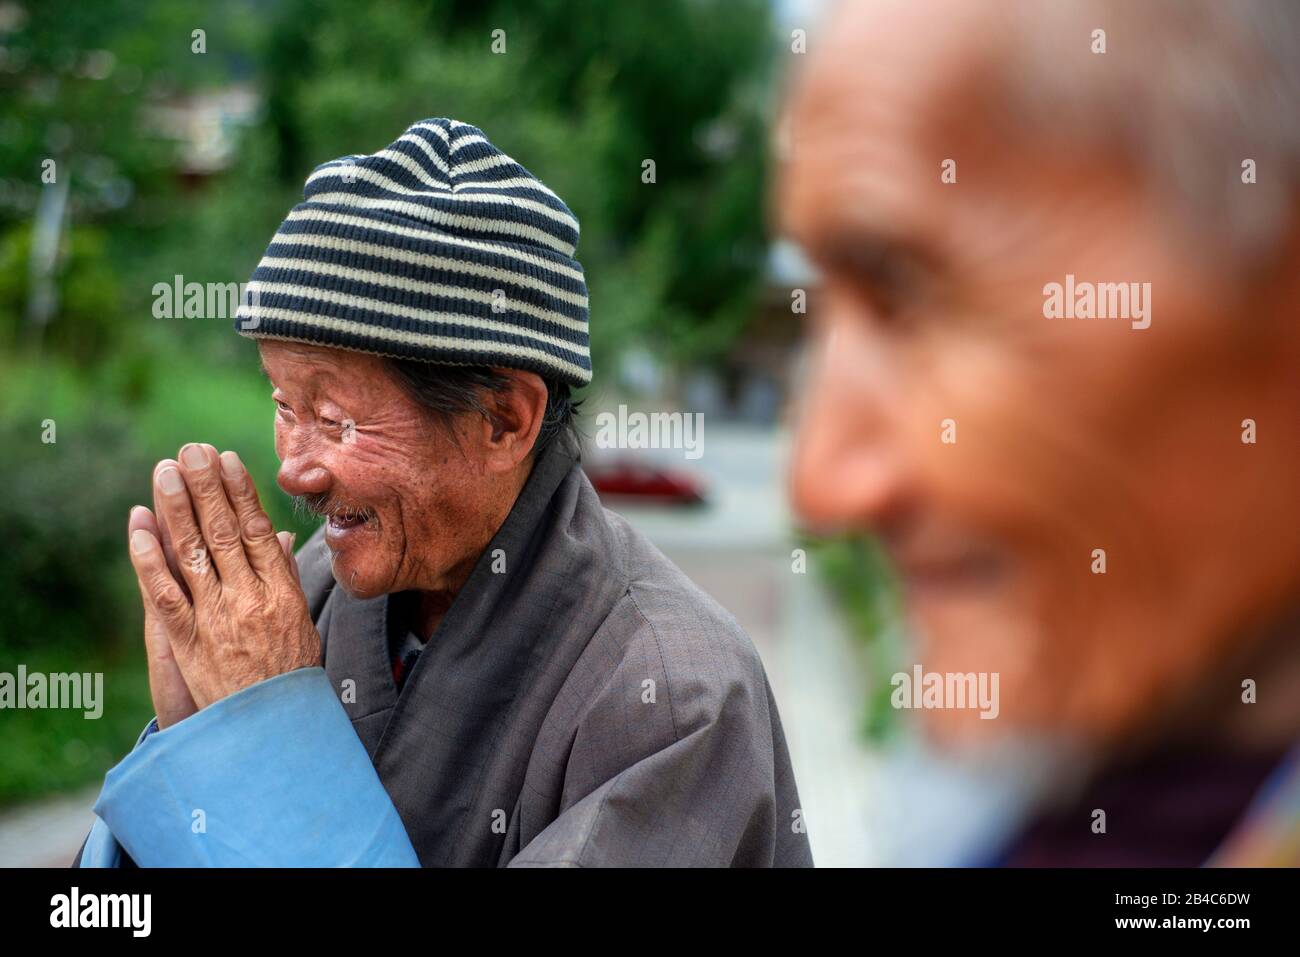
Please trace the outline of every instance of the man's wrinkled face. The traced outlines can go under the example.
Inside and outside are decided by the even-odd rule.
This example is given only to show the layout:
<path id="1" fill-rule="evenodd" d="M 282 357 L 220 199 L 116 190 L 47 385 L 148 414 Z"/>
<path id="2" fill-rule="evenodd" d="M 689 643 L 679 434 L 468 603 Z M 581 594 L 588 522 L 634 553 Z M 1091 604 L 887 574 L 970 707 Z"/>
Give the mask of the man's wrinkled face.
<path id="1" fill-rule="evenodd" d="M 303 497 L 305 506 L 327 518 L 326 540 L 332 555 L 334 578 L 350 593 L 362 599 L 413 588 L 432 590 L 449 586 L 487 533 L 479 467 L 388 374 L 381 357 L 280 341 L 259 341 L 263 366 L 274 389 L 276 450 L 281 463 L 277 482 L 287 494 Z"/>
<path id="2" fill-rule="evenodd" d="M 1128 727 L 1213 670 L 1234 637 L 1295 592 L 1298 561 L 1295 439 L 1243 444 L 1243 419 L 1295 429 L 1294 334 L 1263 308 L 1238 312 L 1214 272 L 1193 267 L 1170 238 L 1168 220 L 1119 160 L 1077 149 L 1065 121 L 1057 136 L 1010 138 L 990 118 L 987 62 L 1000 54 L 985 4 L 846 4 L 822 37 L 786 111 L 788 150 L 778 192 L 781 227 L 808 253 L 823 275 L 810 330 L 813 366 L 799 426 L 791 486 L 797 510 L 814 526 L 872 529 L 895 559 L 920 641 L 916 658 L 928 672 L 998 672 L 1001 720 L 982 721 L 972 712 L 928 712 L 941 732 L 990 735 L 1015 725 L 1101 736 Z M 1149 328 L 1127 319 L 1046 318 L 1044 286 L 1068 278 L 1096 283 L 1150 283 Z M 1239 690 L 1243 675 L 1222 668 L 1223 693 Z"/>

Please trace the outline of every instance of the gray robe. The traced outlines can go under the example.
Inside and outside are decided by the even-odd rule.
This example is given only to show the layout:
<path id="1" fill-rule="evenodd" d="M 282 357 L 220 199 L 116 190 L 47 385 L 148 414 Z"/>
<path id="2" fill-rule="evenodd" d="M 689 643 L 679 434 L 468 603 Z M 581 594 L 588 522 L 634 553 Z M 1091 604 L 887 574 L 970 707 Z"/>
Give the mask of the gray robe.
<path id="1" fill-rule="evenodd" d="M 299 551 L 302 584 L 324 644 L 324 664 L 424 866 L 811 866 L 811 855 L 780 720 L 760 659 L 736 621 L 621 518 L 605 510 L 577 462 L 577 450 L 566 438 L 541 454 L 520 497 L 397 692 L 387 651 L 389 596 L 357 601 L 334 584 L 322 532 Z"/>

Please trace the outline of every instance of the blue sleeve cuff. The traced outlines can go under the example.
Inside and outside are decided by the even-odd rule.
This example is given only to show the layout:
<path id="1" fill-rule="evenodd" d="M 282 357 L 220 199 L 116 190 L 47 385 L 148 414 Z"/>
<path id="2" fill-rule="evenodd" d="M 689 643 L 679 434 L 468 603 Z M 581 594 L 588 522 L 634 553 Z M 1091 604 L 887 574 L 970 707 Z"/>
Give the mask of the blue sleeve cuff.
<path id="1" fill-rule="evenodd" d="M 101 818 L 96 817 L 76 865 L 82 868 L 116 868 L 121 866 L 121 847 Z M 133 748 L 137 748 L 150 735 L 160 730 L 155 715 L 139 736 Z"/>
<path id="2" fill-rule="evenodd" d="M 290 671 L 244 689 L 163 730 L 146 730 L 136 748 L 109 772 L 94 810 L 98 818 L 82 860 L 83 866 L 95 866 L 91 849 L 101 825 L 142 866 L 420 866 L 398 814 L 321 667 Z"/>

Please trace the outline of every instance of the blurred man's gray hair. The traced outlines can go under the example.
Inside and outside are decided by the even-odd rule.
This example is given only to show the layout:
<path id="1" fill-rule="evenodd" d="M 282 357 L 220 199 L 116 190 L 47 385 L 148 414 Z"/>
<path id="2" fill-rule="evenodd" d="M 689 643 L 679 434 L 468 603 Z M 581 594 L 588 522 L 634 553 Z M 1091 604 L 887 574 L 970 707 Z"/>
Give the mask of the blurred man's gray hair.
<path id="1" fill-rule="evenodd" d="M 1006 61 L 994 69 L 1009 121 L 1036 131 L 1068 132 L 1076 141 L 1133 164 L 1156 196 L 1169 203 L 1174 226 L 1196 254 L 1241 271 L 1275 268 L 1300 203 L 1300 4 L 1294 0 L 1094 0 L 1070 2 L 1020 0 L 995 7 L 993 29 L 1005 28 Z M 1246 184 L 1247 166 L 1256 180 Z M 1106 52 L 1097 52 L 1099 38 Z"/>

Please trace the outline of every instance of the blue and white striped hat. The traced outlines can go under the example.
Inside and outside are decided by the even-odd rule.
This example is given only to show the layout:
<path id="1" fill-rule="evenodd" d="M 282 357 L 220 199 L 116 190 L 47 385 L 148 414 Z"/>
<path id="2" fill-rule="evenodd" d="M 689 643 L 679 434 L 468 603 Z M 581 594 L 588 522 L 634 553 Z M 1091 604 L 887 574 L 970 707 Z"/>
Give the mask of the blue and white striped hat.
<path id="1" fill-rule="evenodd" d="M 493 146 L 478 128 L 453 120 L 438 118 L 417 122 L 385 150 L 346 157 L 318 166 L 306 180 L 303 203 L 294 207 L 278 230 L 253 275 L 235 323 L 240 334 L 255 338 L 285 339 L 439 363 L 523 368 L 579 386 L 591 381 L 587 292 L 581 265 L 574 258 L 579 232 L 578 220 L 560 198 L 522 166 Z"/>

